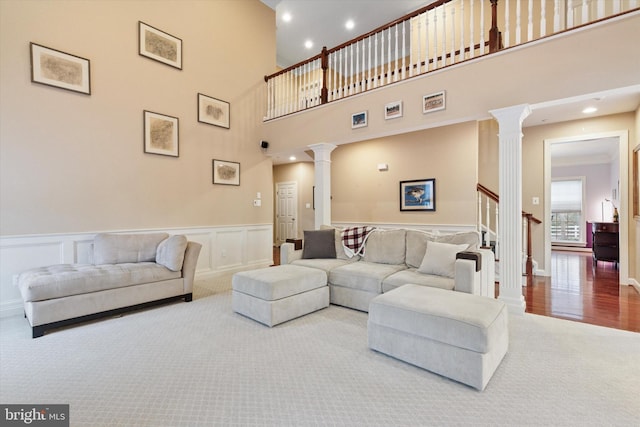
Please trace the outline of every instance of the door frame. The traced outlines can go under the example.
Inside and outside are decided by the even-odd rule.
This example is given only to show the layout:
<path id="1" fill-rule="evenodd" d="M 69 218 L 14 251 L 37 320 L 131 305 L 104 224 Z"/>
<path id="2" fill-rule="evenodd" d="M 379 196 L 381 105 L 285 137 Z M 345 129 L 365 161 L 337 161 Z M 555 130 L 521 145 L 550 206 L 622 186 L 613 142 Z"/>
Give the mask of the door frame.
<path id="1" fill-rule="evenodd" d="M 628 188 L 629 180 L 629 151 L 628 130 L 619 130 L 594 133 L 558 138 L 544 139 L 544 199 L 545 203 L 544 234 L 545 276 L 551 276 L 551 229 L 550 225 L 551 209 L 550 205 L 551 181 L 551 144 L 562 142 L 576 142 L 584 140 L 604 138 L 617 138 L 619 151 L 619 179 L 620 183 L 619 196 L 620 203 L 619 210 L 619 243 L 620 247 L 619 280 L 619 285 L 629 285 L 629 244 L 628 240 L 629 232 L 628 228 L 629 214 Z"/>

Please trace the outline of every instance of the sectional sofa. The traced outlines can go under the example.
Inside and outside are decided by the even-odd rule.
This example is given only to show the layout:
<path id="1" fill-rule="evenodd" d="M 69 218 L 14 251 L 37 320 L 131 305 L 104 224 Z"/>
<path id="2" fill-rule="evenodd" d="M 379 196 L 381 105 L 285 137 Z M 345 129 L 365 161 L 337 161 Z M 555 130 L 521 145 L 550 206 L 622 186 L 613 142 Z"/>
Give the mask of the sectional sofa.
<path id="1" fill-rule="evenodd" d="M 283 243 L 280 249 L 281 265 L 290 264 L 324 270 L 327 274 L 331 303 L 367 312 L 371 301 L 376 296 L 406 284 L 413 284 L 444 289 L 495 298 L 495 259 L 492 250 L 481 248 L 480 234 L 474 231 L 440 235 L 412 229 L 375 229 L 368 235 L 364 244 L 364 254 L 349 257 L 345 251 L 342 242 L 342 228 L 323 226 L 319 231 L 305 231 L 304 248 L 296 251 L 292 243 Z M 333 251 L 318 250 L 318 245 L 325 245 L 325 250 L 329 244 L 333 245 Z"/>

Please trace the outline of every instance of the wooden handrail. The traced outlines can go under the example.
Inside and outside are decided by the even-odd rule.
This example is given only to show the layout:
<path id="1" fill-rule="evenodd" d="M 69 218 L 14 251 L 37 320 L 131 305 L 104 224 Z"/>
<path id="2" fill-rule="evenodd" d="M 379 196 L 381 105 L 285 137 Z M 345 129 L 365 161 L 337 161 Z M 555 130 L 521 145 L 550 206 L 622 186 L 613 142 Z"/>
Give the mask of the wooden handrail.
<path id="1" fill-rule="evenodd" d="M 499 204 L 499 195 L 489 189 L 481 184 L 477 183 L 477 190 L 495 202 Z M 527 218 L 527 220 L 537 224 L 541 224 L 543 222 L 537 218 L 530 213 L 522 211 L 522 216 Z"/>

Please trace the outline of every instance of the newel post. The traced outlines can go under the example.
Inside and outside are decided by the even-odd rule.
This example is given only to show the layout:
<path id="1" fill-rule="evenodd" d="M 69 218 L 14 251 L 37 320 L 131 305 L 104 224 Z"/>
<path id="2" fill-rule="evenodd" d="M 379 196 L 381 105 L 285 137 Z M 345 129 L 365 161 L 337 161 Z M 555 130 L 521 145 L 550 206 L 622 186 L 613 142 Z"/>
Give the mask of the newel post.
<path id="1" fill-rule="evenodd" d="M 502 48 L 501 34 L 498 27 L 497 18 L 497 10 L 498 0 L 491 0 L 491 28 L 489 34 L 489 47 L 490 53 L 496 52 Z"/>
<path id="2" fill-rule="evenodd" d="M 322 80 L 321 99 L 321 104 L 326 104 L 328 101 L 327 74 L 328 66 L 328 57 L 327 50 L 326 46 L 324 46 L 321 53 Z"/>

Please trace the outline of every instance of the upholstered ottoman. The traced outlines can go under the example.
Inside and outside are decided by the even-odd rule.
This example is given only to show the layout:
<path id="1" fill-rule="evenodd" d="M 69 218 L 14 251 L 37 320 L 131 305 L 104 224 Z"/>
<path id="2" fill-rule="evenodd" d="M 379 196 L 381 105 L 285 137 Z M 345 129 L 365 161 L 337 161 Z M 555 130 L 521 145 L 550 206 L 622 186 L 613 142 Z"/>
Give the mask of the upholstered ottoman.
<path id="1" fill-rule="evenodd" d="M 283 265 L 235 273 L 232 279 L 232 308 L 236 312 L 271 327 L 329 306 L 329 290 L 326 272 L 318 269 L 292 265 Z"/>
<path id="2" fill-rule="evenodd" d="M 484 389 L 508 350 L 508 310 L 503 302 L 486 297 L 419 285 L 407 284 L 376 297 L 371 301 L 368 320 L 368 342 L 370 348 L 438 374 L 471 386 L 479 390 Z"/>

